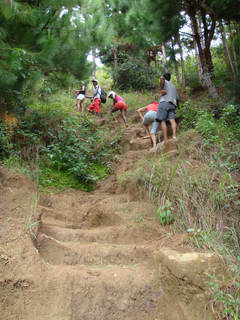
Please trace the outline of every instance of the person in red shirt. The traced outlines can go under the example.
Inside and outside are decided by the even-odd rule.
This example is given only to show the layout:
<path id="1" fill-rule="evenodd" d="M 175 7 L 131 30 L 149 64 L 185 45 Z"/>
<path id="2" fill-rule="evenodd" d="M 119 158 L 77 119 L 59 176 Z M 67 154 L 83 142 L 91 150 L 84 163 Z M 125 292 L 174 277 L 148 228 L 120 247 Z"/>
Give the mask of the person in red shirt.
<path id="1" fill-rule="evenodd" d="M 113 104 L 111 110 L 111 112 L 112 116 L 114 112 L 119 111 L 120 111 L 121 115 L 122 118 L 126 127 L 128 127 L 127 123 L 127 119 L 126 116 L 128 107 L 123 98 L 115 93 L 114 91 L 110 91 L 108 94 L 108 98 L 111 98 L 113 100 Z"/>
<path id="2" fill-rule="evenodd" d="M 153 144 L 152 134 L 151 136 L 150 130 L 150 126 L 152 125 L 156 118 L 159 102 L 155 101 L 154 101 L 144 107 L 137 109 L 137 111 L 139 115 L 143 122 L 144 128 L 145 126 L 147 133 L 147 137 L 145 138 L 150 138 Z"/>

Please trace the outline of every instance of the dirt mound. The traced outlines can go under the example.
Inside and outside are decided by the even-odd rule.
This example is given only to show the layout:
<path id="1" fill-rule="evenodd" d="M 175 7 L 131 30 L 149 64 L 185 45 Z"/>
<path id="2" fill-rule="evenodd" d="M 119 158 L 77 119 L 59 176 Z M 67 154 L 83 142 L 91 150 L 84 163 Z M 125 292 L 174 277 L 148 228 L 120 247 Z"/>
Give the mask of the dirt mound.
<path id="1" fill-rule="evenodd" d="M 0 261 L 0 277 L 1 311 L 0 320 L 123 320 L 213 320 L 206 285 L 206 271 L 223 273 L 221 259 L 211 254 L 194 252 L 185 245 L 187 235 L 172 235 L 167 227 L 160 227 L 154 215 L 154 206 L 145 197 L 135 196 L 128 192 L 129 186 L 118 186 L 117 177 L 134 168 L 138 160 L 147 155 L 150 141 L 141 139 L 145 131 L 137 126 L 127 129 L 122 142 L 123 152 L 116 165 L 115 173 L 100 185 L 96 191 L 89 193 L 71 190 L 55 194 L 37 196 L 34 186 L 25 177 L 0 168 L 0 185 L 2 198 L 0 205 L 1 232 Z"/>
<path id="2" fill-rule="evenodd" d="M 31 221 L 36 214 L 36 210 L 37 197 L 36 190 L 33 184 L 30 180 L 21 175 L 6 169 L 0 167 L 0 191 L 1 195 L 0 208 L 0 244 L 9 243 L 7 242 L 15 241 L 24 234 L 24 230 L 30 227 Z M 19 226 L 16 230 L 16 222 Z"/>

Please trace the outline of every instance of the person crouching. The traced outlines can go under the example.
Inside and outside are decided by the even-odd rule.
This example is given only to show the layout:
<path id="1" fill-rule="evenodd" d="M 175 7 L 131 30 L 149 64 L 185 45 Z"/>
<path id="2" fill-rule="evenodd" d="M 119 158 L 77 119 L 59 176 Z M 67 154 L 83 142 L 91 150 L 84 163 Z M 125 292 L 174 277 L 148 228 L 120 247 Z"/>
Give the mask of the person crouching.
<path id="1" fill-rule="evenodd" d="M 120 111 L 121 116 L 126 127 L 128 127 L 127 122 L 127 117 L 126 119 L 127 111 L 128 107 L 123 98 L 115 93 L 114 91 L 110 91 L 108 94 L 108 98 L 110 98 L 113 100 L 113 104 L 110 112 L 112 113 L 110 114 L 116 113 L 114 112 Z"/>
<path id="2" fill-rule="evenodd" d="M 155 121 L 158 109 L 159 102 L 155 101 L 152 102 L 144 107 L 140 108 L 136 110 L 142 120 L 142 123 L 145 128 L 147 132 L 147 137 L 143 137 L 146 138 L 150 138 L 153 146 L 153 140 L 152 136 L 150 132 L 150 129 L 154 121 Z"/>

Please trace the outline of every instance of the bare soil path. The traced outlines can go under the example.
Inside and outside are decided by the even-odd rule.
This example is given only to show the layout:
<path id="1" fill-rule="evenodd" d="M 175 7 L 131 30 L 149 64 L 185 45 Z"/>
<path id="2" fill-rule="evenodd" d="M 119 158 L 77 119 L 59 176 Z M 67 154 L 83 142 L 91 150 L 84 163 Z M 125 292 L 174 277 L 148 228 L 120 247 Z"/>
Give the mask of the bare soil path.
<path id="1" fill-rule="evenodd" d="M 141 128 L 133 127 L 127 130 L 123 142 L 123 153 L 114 174 L 103 182 L 96 191 L 89 193 L 72 190 L 50 195 L 42 195 L 36 209 L 41 219 L 37 236 L 33 244 L 26 235 L 16 234 L 19 240 L 3 243 L 0 249 L 1 257 L 8 259 L 7 263 L 0 263 L 3 272 L 0 281 L 1 305 L 0 320 L 135 320 L 208 320 L 213 319 L 206 289 L 204 272 L 210 268 L 216 268 L 218 261 L 214 255 L 207 253 L 195 253 L 184 244 L 185 235 L 171 235 L 168 229 L 160 226 L 154 216 L 154 206 L 150 201 L 137 199 L 123 187 L 118 186 L 117 177 L 122 173 L 133 168 L 137 160 L 148 154 L 149 141 L 141 139 Z M 2 188 L 8 201 L 22 200 L 25 204 L 31 202 L 28 196 L 31 188 L 26 186 L 19 191 L 19 182 L 13 181 L 3 173 Z M 13 232 L 22 222 L 12 220 Z M 5 216 L 13 208 L 4 206 Z M 12 188 L 12 194 L 6 193 Z"/>

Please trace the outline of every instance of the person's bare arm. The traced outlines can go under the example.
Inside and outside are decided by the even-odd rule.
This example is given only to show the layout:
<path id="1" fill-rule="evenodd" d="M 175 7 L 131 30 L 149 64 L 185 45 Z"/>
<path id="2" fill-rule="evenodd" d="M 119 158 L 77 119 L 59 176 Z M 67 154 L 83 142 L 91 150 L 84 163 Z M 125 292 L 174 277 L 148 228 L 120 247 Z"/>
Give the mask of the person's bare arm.
<path id="1" fill-rule="evenodd" d="M 163 90 L 165 85 L 165 79 L 162 75 L 160 78 L 160 90 Z"/>
<path id="2" fill-rule="evenodd" d="M 141 119 L 144 120 L 143 113 L 144 112 L 146 111 L 146 107 L 141 107 L 143 108 L 140 108 L 136 110 L 138 113 Z"/>
<path id="3" fill-rule="evenodd" d="M 114 105 L 114 100 L 112 106 L 110 110 L 110 114 L 112 114 L 113 116 L 114 111 L 113 113 Z"/>

